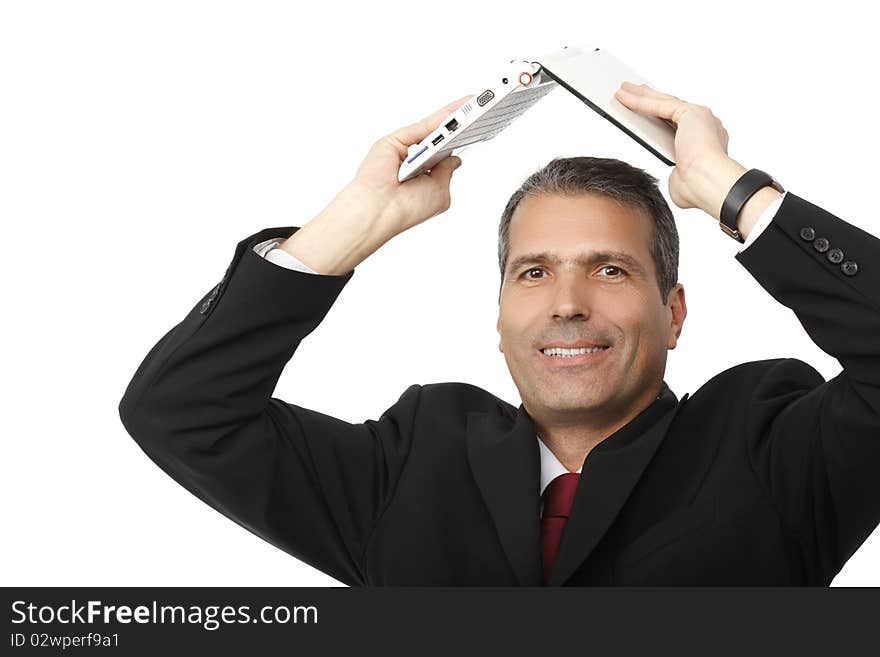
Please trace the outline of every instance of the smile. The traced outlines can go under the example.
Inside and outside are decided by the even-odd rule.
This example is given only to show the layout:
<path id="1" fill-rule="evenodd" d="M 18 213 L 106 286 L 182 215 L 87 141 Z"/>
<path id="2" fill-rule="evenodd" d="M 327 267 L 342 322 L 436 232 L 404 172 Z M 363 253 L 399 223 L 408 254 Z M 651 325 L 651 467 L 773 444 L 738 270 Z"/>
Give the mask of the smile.
<path id="1" fill-rule="evenodd" d="M 539 359 L 549 364 L 560 366 L 571 366 L 596 362 L 604 358 L 606 353 L 610 351 L 611 347 L 598 347 L 594 348 L 565 349 L 555 348 L 549 348 L 537 351 Z"/>
<path id="2" fill-rule="evenodd" d="M 597 347 L 585 347 L 568 349 L 566 348 L 559 348 L 555 347 L 545 348 L 541 350 L 545 355 L 552 356 L 560 356 L 569 357 L 578 355 L 584 353 L 593 353 L 609 348 L 606 346 L 599 346 Z"/>

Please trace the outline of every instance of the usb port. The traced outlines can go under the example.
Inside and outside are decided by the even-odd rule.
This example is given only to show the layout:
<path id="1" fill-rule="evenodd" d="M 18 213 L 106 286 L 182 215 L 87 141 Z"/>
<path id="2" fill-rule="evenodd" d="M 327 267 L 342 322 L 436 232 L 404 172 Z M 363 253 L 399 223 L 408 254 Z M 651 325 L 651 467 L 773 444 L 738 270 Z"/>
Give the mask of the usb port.
<path id="1" fill-rule="evenodd" d="M 453 132 L 457 129 L 459 125 L 456 119 L 452 119 L 451 121 L 446 124 L 445 123 L 445 127 L 448 131 Z"/>
<path id="2" fill-rule="evenodd" d="M 444 140 L 444 135 L 440 134 L 432 140 L 432 144 L 436 146 L 438 144 Z"/>

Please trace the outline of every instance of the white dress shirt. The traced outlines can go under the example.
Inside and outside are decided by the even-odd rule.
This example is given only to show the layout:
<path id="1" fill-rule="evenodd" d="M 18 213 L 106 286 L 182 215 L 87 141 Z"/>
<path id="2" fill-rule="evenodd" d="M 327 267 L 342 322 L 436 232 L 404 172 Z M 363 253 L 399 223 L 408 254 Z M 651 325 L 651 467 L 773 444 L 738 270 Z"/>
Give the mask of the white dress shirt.
<path id="1" fill-rule="evenodd" d="M 272 238 L 259 244 L 254 247 L 255 252 L 269 261 L 286 268 L 317 275 L 321 275 L 311 269 L 289 253 L 277 247 L 287 238 Z M 536 436 L 539 445 L 541 466 L 540 491 L 542 496 L 547 485 L 557 476 L 569 472 L 540 438 Z M 757 220 L 741 248 L 740 252 L 748 248 L 771 222 L 783 200 L 787 192 L 785 192 L 765 209 Z M 581 467 L 576 472 L 581 473 Z"/>

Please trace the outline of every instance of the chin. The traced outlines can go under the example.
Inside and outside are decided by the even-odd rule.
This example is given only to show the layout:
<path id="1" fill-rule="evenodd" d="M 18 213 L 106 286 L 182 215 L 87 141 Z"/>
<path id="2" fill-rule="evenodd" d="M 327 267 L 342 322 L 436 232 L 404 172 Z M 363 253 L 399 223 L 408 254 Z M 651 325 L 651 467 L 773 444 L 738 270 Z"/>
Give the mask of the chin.
<path id="1" fill-rule="evenodd" d="M 607 401 L 606 397 L 598 392 L 582 392 L 578 394 L 571 394 L 571 391 L 554 394 L 548 390 L 541 397 L 541 402 L 543 406 L 555 412 L 569 412 L 593 409 L 600 407 Z"/>

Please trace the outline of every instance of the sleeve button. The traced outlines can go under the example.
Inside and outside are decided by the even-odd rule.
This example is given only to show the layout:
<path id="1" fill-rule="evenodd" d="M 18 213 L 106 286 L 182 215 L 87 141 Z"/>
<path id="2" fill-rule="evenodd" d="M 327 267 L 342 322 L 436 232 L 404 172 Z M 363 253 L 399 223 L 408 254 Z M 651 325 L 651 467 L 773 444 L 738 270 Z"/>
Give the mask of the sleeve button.
<path id="1" fill-rule="evenodd" d="M 811 227 L 807 226 L 800 229 L 800 236 L 803 240 L 808 241 L 812 241 L 815 237 L 815 230 Z"/>
<path id="2" fill-rule="evenodd" d="M 813 246 L 815 250 L 821 253 L 825 252 L 829 249 L 830 245 L 829 240 L 823 237 L 818 237 L 813 242 Z"/>
<path id="3" fill-rule="evenodd" d="M 829 261 L 834 264 L 838 264 L 842 262 L 844 257 L 843 251 L 839 248 L 835 248 L 828 251 L 826 256 Z"/>
<path id="4" fill-rule="evenodd" d="M 853 276 L 857 273 L 858 269 L 858 264 L 854 261 L 848 260 L 841 265 L 841 269 L 844 274 L 848 276 Z"/>

